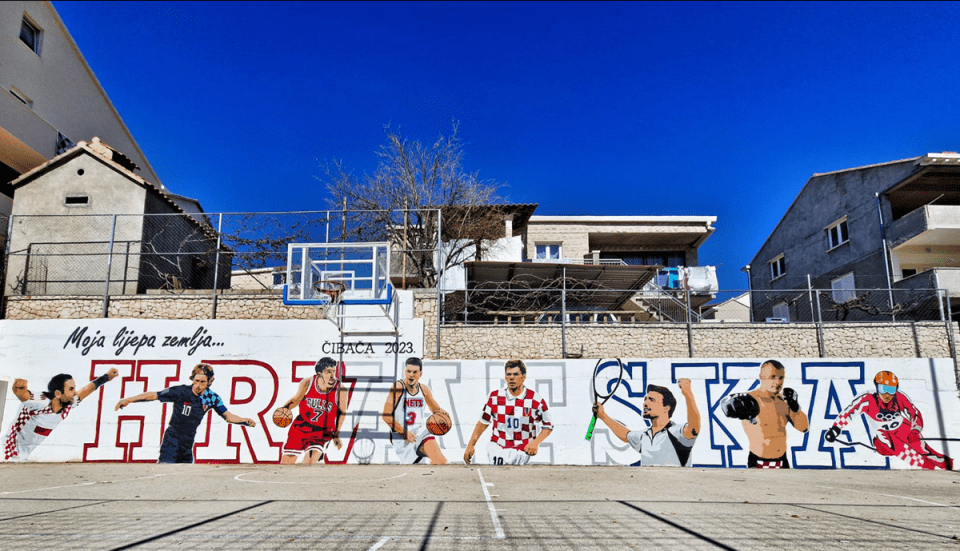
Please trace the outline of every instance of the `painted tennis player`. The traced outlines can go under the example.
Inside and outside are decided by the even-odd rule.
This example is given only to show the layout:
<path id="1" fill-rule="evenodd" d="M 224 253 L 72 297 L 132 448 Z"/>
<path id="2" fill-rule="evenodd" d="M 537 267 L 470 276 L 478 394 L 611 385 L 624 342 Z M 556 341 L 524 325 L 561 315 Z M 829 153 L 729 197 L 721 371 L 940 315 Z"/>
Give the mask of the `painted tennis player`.
<path id="1" fill-rule="evenodd" d="M 464 453 L 465 464 L 470 464 L 473 458 L 477 441 L 488 426 L 493 425 L 491 439 L 487 447 L 490 462 L 495 465 L 526 465 L 532 456 L 537 454 L 540 446 L 553 430 L 552 418 L 546 403 L 536 391 L 525 388 L 526 366 L 522 360 L 510 360 L 505 363 L 505 379 L 507 386 L 490 394 Z"/>
<path id="2" fill-rule="evenodd" d="M 445 412 L 436 400 L 428 386 L 419 382 L 422 375 L 422 359 L 415 357 L 411 357 L 406 360 L 404 370 L 404 378 L 395 382 L 391 389 L 383 406 L 382 417 L 389 428 L 401 437 L 392 444 L 401 463 L 411 464 L 418 463 L 425 457 L 434 465 L 446 464 L 447 460 L 443 454 L 435 437 L 425 427 L 427 407 L 432 412 Z"/>
<path id="3" fill-rule="evenodd" d="M 61 422 L 67 418 L 71 411 L 98 388 L 118 376 L 118 370 L 114 368 L 85 385 L 78 391 L 73 377 L 68 374 L 58 374 L 50 380 L 41 400 L 33 400 L 33 395 L 27 388 L 27 380 L 17 379 L 14 383 L 14 393 L 23 403 L 19 415 L 11 427 L 4 446 L 4 458 L 9 461 L 27 461 L 30 455 Z"/>
<path id="4" fill-rule="evenodd" d="M 684 397 L 687 414 L 687 422 L 682 426 L 672 421 L 672 417 L 677 405 L 677 400 L 668 388 L 655 385 L 648 385 L 642 412 L 643 418 L 650 421 L 651 426 L 645 430 L 629 430 L 626 426 L 612 418 L 604 411 L 603 404 L 595 404 L 594 409 L 595 415 L 608 426 L 620 440 L 627 443 L 641 454 L 640 466 L 689 466 L 692 449 L 700 430 L 700 414 L 695 402 L 689 379 L 679 379 L 677 383 Z"/>
<path id="5" fill-rule="evenodd" d="M 179 385 L 156 391 L 150 391 L 131 397 L 122 399 L 115 405 L 115 410 L 119 410 L 134 402 L 157 401 L 175 404 L 169 424 L 163 435 L 158 463 L 190 463 L 194 461 L 193 449 L 197 429 L 209 410 L 213 409 L 226 421 L 233 424 L 241 424 L 255 428 L 256 422 L 252 419 L 240 417 L 228 411 L 219 396 L 207 387 L 214 381 L 214 372 L 212 366 L 200 363 L 193 368 L 190 378 L 192 385 Z"/>

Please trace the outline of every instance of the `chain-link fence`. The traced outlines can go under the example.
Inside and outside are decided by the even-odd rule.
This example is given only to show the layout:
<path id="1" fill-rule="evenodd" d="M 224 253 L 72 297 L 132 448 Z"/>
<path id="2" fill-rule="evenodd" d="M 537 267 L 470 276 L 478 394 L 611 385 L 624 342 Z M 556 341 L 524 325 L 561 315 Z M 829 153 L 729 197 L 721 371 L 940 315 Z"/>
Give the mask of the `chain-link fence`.
<path id="1" fill-rule="evenodd" d="M 209 294 L 216 301 L 217 294 L 280 294 L 286 278 L 289 243 L 313 243 L 379 241 L 391 243 L 393 259 L 391 273 L 398 286 L 416 287 L 431 283 L 435 288 L 445 256 L 438 254 L 441 222 L 437 209 L 402 211 L 319 211 L 276 213 L 191 213 L 131 215 L 43 215 L 17 216 L 2 222 L 8 230 L 3 280 L 5 297 L 103 297 L 105 314 L 110 297 L 140 295 L 149 296 Z"/>
<path id="2" fill-rule="evenodd" d="M 952 310 L 945 291 L 934 289 L 859 289 L 842 291 L 814 289 L 763 291 L 731 290 L 703 293 L 668 290 L 649 284 L 640 290 L 602 288 L 591 282 L 568 282 L 567 288 L 559 288 L 560 284 L 532 289 L 514 284 L 508 285 L 482 285 L 463 291 L 445 293 L 443 322 L 454 324 L 558 324 L 563 325 L 596 324 L 613 325 L 649 323 L 668 323 L 756 322 L 765 323 L 807 322 L 814 323 L 924 321 L 944 321 L 951 318 Z M 751 301 L 760 306 L 751 311 Z"/>

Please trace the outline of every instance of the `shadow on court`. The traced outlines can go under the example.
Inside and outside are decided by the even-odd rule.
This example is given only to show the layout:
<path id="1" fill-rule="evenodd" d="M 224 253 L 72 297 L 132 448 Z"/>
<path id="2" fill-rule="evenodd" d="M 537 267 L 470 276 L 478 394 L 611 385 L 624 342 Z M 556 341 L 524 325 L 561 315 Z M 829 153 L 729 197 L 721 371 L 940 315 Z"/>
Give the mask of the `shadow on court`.
<path id="1" fill-rule="evenodd" d="M 525 467 L 336 466 L 95 464 L 0 464 L 0 549 L 55 547 L 102 550 L 171 548 L 223 550 L 242 549 L 512 549 L 843 549 L 893 546 L 960 549 L 960 475 L 955 472 L 796 470 L 780 472 L 712 469 L 531 466 Z"/>

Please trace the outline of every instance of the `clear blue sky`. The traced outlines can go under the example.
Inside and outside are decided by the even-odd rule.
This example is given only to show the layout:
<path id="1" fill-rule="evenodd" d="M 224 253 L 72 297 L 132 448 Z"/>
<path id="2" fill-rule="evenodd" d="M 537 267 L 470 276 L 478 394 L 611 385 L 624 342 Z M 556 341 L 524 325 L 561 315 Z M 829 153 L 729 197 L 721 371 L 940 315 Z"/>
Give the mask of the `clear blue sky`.
<path id="1" fill-rule="evenodd" d="M 459 119 L 466 148 L 466 169 L 508 185 L 501 193 L 510 201 L 538 203 L 540 215 L 717 215 L 716 232 L 701 249 L 700 264 L 717 266 L 722 289 L 747 289 L 741 267 L 750 261 L 811 174 L 960 148 L 960 32 L 960 4 L 926 3 L 305 3 L 57 2 L 53 4 L 164 184 L 176 193 L 198 198 L 208 212 L 325 209 L 325 189 L 316 178 L 324 160 L 341 159 L 357 173 L 372 172 L 387 122 L 410 138 L 429 142 Z"/>

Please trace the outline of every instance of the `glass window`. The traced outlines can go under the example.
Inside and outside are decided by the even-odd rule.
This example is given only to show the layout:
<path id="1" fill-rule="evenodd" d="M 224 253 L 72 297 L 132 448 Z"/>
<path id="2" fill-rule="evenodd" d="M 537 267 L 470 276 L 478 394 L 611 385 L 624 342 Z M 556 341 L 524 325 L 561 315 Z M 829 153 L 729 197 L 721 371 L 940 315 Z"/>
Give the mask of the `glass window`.
<path id="1" fill-rule="evenodd" d="M 771 280 L 775 280 L 781 277 L 785 274 L 785 258 L 782 254 L 769 262 L 771 276 Z"/>
<path id="2" fill-rule="evenodd" d="M 22 21 L 20 33 L 20 40 L 39 56 L 40 54 L 40 41 L 41 33 L 40 29 L 25 17 L 24 17 Z"/>
<path id="3" fill-rule="evenodd" d="M 536 244 L 536 259 L 540 261 L 553 260 L 557 260 L 561 259 L 561 244 Z"/>
<path id="4" fill-rule="evenodd" d="M 833 300 L 837 303 L 842 304 L 856 297 L 854 275 L 852 272 L 831 281 L 831 283 Z"/>
<path id="5" fill-rule="evenodd" d="M 832 249 L 849 241 L 847 218 L 845 218 L 825 229 L 828 239 L 828 249 Z"/>

